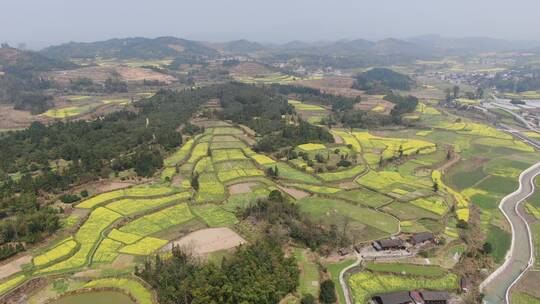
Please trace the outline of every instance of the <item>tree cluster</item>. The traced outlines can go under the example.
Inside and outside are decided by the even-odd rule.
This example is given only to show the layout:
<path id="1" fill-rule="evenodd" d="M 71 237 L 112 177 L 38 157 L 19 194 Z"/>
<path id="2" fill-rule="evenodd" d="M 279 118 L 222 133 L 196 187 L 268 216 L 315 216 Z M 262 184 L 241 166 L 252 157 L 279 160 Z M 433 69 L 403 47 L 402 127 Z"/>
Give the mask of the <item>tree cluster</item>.
<path id="1" fill-rule="evenodd" d="M 270 304 L 277 303 L 287 294 L 295 290 L 299 282 L 299 271 L 294 257 L 285 257 L 280 245 L 271 239 L 265 239 L 246 246 L 242 246 L 230 256 L 224 257 L 220 264 L 213 263 L 203 264 L 177 247 L 173 248 L 172 257 L 162 260 L 158 255 L 153 263 L 147 262 L 142 270 L 136 270 L 136 274 L 146 281 L 156 290 L 160 303 L 167 304 L 198 304 L 217 303 L 230 304 L 245 303 Z"/>
<path id="2" fill-rule="evenodd" d="M 386 68 L 374 68 L 357 75 L 353 88 L 366 91 L 369 94 L 386 94 L 393 90 L 409 90 L 414 83 L 414 81 L 408 76 Z"/>

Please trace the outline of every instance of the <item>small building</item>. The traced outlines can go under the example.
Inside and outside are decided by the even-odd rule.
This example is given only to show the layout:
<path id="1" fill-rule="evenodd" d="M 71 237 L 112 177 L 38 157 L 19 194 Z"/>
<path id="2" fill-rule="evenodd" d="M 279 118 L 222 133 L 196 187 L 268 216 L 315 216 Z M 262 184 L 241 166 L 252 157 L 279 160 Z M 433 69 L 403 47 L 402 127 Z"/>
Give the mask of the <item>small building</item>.
<path id="1" fill-rule="evenodd" d="M 372 245 L 377 251 L 388 250 L 405 249 L 405 243 L 400 239 L 385 239 L 383 240 L 378 240 L 373 242 Z"/>
<path id="2" fill-rule="evenodd" d="M 417 245 L 422 244 L 426 242 L 431 242 L 435 240 L 433 233 L 429 232 L 420 232 L 422 233 L 417 233 L 412 236 L 410 240 L 410 241 L 413 245 Z"/>
<path id="3" fill-rule="evenodd" d="M 349 254 L 350 252 L 348 248 L 341 248 L 338 251 L 338 253 L 340 256 L 344 256 Z"/>
<path id="4" fill-rule="evenodd" d="M 449 293 L 444 291 L 421 291 L 419 292 L 425 304 L 446 304 L 451 297 Z"/>
<path id="5" fill-rule="evenodd" d="M 396 292 L 383 294 L 379 294 L 372 297 L 372 301 L 377 304 L 415 304 L 408 291 L 403 291 L 401 292 Z"/>
<path id="6" fill-rule="evenodd" d="M 462 292 L 466 293 L 470 291 L 471 287 L 471 279 L 466 277 L 462 277 L 460 281 L 460 287 L 462 291 Z"/>

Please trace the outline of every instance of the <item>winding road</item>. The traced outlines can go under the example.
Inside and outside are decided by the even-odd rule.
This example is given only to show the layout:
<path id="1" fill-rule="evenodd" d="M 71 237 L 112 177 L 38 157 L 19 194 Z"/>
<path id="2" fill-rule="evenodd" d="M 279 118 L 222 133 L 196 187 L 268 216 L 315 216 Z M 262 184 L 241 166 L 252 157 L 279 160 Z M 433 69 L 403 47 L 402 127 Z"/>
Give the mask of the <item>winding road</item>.
<path id="1" fill-rule="evenodd" d="M 505 262 L 497 269 L 480 285 L 480 290 L 485 294 L 484 303 L 489 304 L 510 303 L 510 290 L 526 272 L 530 268 L 534 265 L 534 247 L 532 239 L 532 234 L 529 226 L 519 207 L 535 190 L 534 183 L 535 177 L 540 174 L 540 161 L 526 170 L 522 172 L 519 178 L 519 189 L 503 198 L 499 206 L 499 208 L 510 223 L 512 230 L 512 242 L 511 247 L 506 256 Z"/>

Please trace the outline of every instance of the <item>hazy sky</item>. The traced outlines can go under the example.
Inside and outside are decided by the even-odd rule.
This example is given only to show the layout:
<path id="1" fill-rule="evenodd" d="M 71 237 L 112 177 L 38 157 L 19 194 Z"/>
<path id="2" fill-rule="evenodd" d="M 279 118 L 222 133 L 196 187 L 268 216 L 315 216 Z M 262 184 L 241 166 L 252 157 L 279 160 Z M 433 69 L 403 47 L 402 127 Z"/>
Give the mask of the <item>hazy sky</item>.
<path id="1" fill-rule="evenodd" d="M 152 37 L 169 35 L 198 40 L 223 41 L 243 38 L 265 42 L 284 42 L 294 40 L 330 40 L 362 38 L 373 39 L 392 37 L 400 38 L 432 33 L 448 36 L 488 36 L 498 38 L 540 40 L 540 0 L 191 0 L 18 0 L 0 0 L 0 40 L 15 44 L 23 41 L 33 48 L 70 41 L 92 41 L 112 38 L 137 36 Z"/>

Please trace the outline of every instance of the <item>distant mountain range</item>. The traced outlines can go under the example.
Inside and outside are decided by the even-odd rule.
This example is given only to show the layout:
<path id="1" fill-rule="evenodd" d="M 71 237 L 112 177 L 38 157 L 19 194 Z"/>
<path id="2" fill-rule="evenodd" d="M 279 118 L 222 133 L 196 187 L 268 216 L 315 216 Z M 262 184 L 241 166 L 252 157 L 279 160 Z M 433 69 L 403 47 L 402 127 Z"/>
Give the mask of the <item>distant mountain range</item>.
<path id="1" fill-rule="evenodd" d="M 421 59 L 427 59 L 450 55 L 457 55 L 484 52 L 515 51 L 540 51 L 540 41 L 511 41 L 482 37 L 454 38 L 444 37 L 437 35 L 425 35 L 404 39 L 389 38 L 377 41 L 372 41 L 363 39 L 313 42 L 295 41 L 283 44 L 264 44 L 243 39 L 221 43 L 203 42 L 172 37 L 146 38 L 127 38 L 85 43 L 74 42 L 48 47 L 40 51 L 43 56 L 59 60 L 67 60 L 79 58 L 93 58 L 97 57 L 122 59 L 191 58 L 214 58 L 220 54 L 243 55 L 251 55 L 256 54 L 265 58 L 294 57 L 299 56 L 317 58 L 334 58 L 346 66 L 345 58 L 350 58 L 356 65 L 360 62 L 370 62 L 378 64 Z"/>

